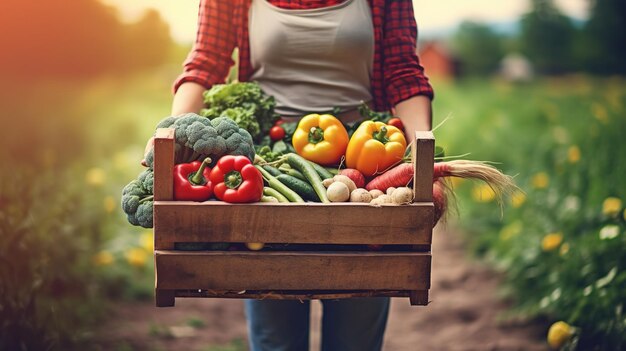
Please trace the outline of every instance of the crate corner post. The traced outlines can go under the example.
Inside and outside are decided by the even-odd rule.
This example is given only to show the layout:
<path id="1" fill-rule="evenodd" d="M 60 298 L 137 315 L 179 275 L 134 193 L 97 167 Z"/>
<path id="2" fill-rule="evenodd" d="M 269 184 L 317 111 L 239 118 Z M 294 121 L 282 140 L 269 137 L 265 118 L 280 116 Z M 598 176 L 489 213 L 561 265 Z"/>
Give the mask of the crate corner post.
<path id="1" fill-rule="evenodd" d="M 159 201 L 169 201 L 173 200 L 173 171 L 175 154 L 174 129 L 170 128 L 158 128 L 154 140 L 154 197 L 155 201 L 154 224 L 154 239 L 155 283 L 157 283 L 158 279 L 159 256 L 158 251 L 165 249 L 173 249 L 174 244 L 169 242 L 164 242 L 159 229 L 160 224 L 159 217 Z M 175 305 L 175 290 L 157 288 L 155 284 L 155 305 L 158 307 L 171 307 Z"/>
<path id="2" fill-rule="evenodd" d="M 415 290 L 409 292 L 410 305 L 413 306 L 424 306 L 428 305 L 429 301 L 429 291 L 427 290 Z"/>
<path id="3" fill-rule="evenodd" d="M 175 304 L 175 290 L 163 289 L 156 289 L 155 287 L 155 301 L 156 307 L 173 307 Z"/>

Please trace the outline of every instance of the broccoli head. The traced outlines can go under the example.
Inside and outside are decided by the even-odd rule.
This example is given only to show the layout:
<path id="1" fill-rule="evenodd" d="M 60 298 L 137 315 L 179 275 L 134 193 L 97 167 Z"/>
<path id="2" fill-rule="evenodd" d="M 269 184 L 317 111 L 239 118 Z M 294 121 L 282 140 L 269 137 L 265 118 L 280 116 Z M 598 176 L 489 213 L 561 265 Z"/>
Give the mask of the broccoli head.
<path id="1" fill-rule="evenodd" d="M 185 163 L 210 157 L 216 162 L 222 155 L 243 155 L 253 160 L 255 154 L 251 135 L 244 129 L 239 127 L 235 121 L 225 117 L 219 117 L 212 120 L 193 113 L 189 113 L 175 117 L 168 117 L 158 124 L 156 128 L 175 128 L 175 163 Z M 153 168 L 154 156 L 153 149 L 146 157 L 146 161 L 149 167 Z"/>
<path id="2" fill-rule="evenodd" d="M 121 206 L 127 217 L 129 223 L 146 228 L 153 228 L 153 195 L 154 175 L 152 169 L 146 169 L 135 179 L 126 185 L 122 191 Z"/>

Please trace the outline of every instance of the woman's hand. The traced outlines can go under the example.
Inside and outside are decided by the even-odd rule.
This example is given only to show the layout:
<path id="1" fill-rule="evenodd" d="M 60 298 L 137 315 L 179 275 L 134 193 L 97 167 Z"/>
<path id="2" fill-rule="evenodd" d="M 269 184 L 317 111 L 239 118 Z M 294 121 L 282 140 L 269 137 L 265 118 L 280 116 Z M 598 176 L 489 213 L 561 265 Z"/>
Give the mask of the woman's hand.
<path id="1" fill-rule="evenodd" d="M 141 165 L 145 167 L 148 167 L 146 160 L 146 157 L 151 150 L 153 149 L 154 145 L 154 137 L 151 137 L 148 141 L 145 147 L 143 159 L 141 161 Z"/>
<path id="2" fill-rule="evenodd" d="M 199 84 L 192 82 L 187 82 L 180 85 L 174 96 L 171 115 L 176 116 L 183 114 L 192 112 L 195 113 L 199 113 L 204 106 L 203 96 L 202 95 L 206 88 Z M 143 159 L 142 158 L 141 163 L 144 167 L 148 166 L 145 159 L 147 155 L 154 147 L 154 137 L 151 137 L 148 141 L 145 147 Z"/>

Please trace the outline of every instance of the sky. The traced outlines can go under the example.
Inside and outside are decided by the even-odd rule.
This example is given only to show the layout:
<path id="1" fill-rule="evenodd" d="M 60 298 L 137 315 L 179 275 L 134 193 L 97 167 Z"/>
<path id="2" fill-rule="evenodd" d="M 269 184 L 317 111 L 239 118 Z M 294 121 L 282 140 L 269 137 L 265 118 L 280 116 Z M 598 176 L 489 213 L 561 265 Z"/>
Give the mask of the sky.
<path id="1" fill-rule="evenodd" d="M 530 0 L 507 0 L 503 1 L 493 0 L 413 0 L 416 19 L 421 33 L 425 33 L 455 26 L 463 20 L 474 20 L 484 22 L 502 22 L 513 21 L 529 9 Z M 103 2 L 117 7 L 122 17 L 129 22 L 135 20 L 148 8 L 153 8 L 160 12 L 162 16 L 170 26 L 173 38 L 180 42 L 192 42 L 196 33 L 197 13 L 199 0 L 100 0 Z M 582 19 L 587 18 L 588 0 L 555 0 L 558 7 L 567 15 Z"/>

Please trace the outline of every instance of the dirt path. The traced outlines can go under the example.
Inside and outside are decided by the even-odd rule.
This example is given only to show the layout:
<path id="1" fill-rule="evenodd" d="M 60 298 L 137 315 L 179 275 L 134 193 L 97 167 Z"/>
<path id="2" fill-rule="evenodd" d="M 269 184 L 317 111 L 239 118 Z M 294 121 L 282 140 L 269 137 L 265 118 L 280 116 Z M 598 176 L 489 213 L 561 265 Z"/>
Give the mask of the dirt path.
<path id="1" fill-rule="evenodd" d="M 451 233 L 439 230 L 434 234 L 431 303 L 428 307 L 411 307 L 407 299 L 393 299 L 384 345 L 384 351 L 443 350 L 459 351 L 470 350 L 547 350 L 544 340 L 545 326 L 507 323 L 499 323 L 499 316 L 505 309 L 505 304 L 496 298 L 498 277 L 484 267 L 467 259 L 458 238 Z M 109 322 L 104 325 L 101 332 L 102 350 L 153 350 L 246 351 L 246 325 L 241 301 L 221 299 L 177 299 L 175 308 L 156 308 L 151 304 L 120 305 L 114 311 Z M 311 351 L 319 350 L 319 326 L 320 304 L 315 300 L 312 314 Z"/>

